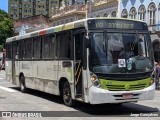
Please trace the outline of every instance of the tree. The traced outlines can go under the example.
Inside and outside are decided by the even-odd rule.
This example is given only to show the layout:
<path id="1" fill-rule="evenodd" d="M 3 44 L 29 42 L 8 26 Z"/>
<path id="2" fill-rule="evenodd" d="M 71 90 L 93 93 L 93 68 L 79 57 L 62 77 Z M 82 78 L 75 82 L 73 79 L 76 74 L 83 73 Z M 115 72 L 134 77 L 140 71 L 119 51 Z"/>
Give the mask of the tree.
<path id="1" fill-rule="evenodd" d="M 15 36 L 14 35 L 14 29 L 13 31 L 14 20 L 10 18 L 9 17 L 7 13 L 3 10 L 0 10 L 0 50 L 2 50 L 5 46 L 4 47 L 5 43 L 5 40 L 9 37 Z"/>

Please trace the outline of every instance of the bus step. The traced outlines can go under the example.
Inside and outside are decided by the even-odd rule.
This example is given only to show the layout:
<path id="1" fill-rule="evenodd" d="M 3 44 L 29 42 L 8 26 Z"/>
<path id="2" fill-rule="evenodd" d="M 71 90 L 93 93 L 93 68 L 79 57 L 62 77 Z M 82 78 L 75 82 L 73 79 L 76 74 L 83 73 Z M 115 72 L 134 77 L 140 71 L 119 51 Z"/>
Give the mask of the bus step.
<path id="1" fill-rule="evenodd" d="M 83 99 L 81 98 L 76 98 L 74 99 L 80 102 L 83 102 Z"/>
<path id="2" fill-rule="evenodd" d="M 82 98 L 82 94 L 76 94 L 76 98 Z"/>

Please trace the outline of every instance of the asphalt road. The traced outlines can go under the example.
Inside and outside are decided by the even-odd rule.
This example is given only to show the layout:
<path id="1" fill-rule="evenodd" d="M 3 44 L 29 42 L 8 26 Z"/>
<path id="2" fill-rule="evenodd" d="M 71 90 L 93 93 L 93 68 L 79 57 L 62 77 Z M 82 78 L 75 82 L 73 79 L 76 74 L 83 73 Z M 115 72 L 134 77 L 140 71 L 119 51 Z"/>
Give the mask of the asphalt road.
<path id="1" fill-rule="evenodd" d="M 38 119 L 36 120 L 45 119 L 68 119 L 68 120 L 73 119 L 97 119 L 111 119 L 115 120 L 124 119 L 122 120 L 135 119 L 133 120 L 144 119 L 146 117 L 147 120 L 149 119 L 153 120 L 160 120 L 160 91 L 156 91 L 155 94 L 155 98 L 154 100 L 146 101 L 140 101 L 136 103 L 125 103 L 121 105 L 110 104 L 94 105 L 93 105 L 77 102 L 77 105 L 74 107 L 68 107 L 64 105 L 62 100 L 61 97 L 34 90 L 29 90 L 28 93 L 21 93 L 18 88 L 7 81 L 5 79 L 5 73 L 4 71 L 0 71 L 0 116 L 4 116 L 0 119 L 22 119 L 22 117 L 30 117 L 31 120 L 32 119 Z M 14 118 L 6 117 L 8 115 L 9 117 L 10 113 Z M 32 117 L 41 117 L 42 115 L 42 118 L 31 118 Z M 9 112 L 8 114 L 5 112 Z"/>

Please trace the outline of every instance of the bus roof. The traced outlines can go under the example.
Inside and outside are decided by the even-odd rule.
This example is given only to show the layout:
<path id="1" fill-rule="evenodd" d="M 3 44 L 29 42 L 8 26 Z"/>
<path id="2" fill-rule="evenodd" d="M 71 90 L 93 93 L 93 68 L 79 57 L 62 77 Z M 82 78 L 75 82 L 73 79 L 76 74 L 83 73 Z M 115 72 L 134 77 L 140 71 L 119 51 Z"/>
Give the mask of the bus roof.
<path id="1" fill-rule="evenodd" d="M 43 35 L 51 33 L 59 32 L 60 31 L 72 29 L 75 28 L 83 27 L 87 26 L 85 25 L 87 20 L 94 19 L 104 19 L 113 20 L 111 19 L 116 20 L 126 20 L 133 21 L 142 22 L 146 23 L 144 21 L 132 19 L 125 18 L 105 17 L 99 17 L 97 18 L 88 18 L 80 20 L 79 20 L 72 22 L 56 26 L 47 28 L 45 29 L 40 30 L 28 33 L 25 34 L 21 36 L 19 35 L 12 37 L 6 39 L 6 42 L 10 42 L 18 40 L 27 38 L 31 37 L 40 36 L 38 35 Z"/>

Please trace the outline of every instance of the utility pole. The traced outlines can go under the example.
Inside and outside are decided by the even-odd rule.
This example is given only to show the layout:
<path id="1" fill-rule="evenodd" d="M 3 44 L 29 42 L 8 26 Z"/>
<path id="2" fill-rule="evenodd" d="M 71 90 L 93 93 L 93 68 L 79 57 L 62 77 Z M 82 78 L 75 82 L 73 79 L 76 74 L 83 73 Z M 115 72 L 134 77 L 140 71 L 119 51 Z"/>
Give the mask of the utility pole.
<path id="1" fill-rule="evenodd" d="M 92 18 L 92 2 L 94 1 L 90 0 L 87 0 L 87 8 L 86 12 L 87 10 L 86 17 L 88 18 Z"/>

